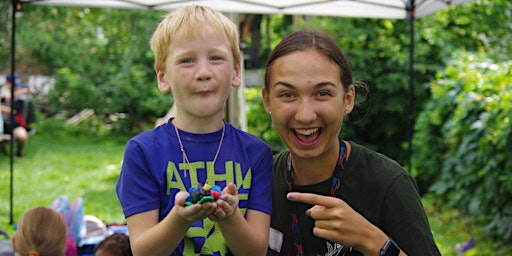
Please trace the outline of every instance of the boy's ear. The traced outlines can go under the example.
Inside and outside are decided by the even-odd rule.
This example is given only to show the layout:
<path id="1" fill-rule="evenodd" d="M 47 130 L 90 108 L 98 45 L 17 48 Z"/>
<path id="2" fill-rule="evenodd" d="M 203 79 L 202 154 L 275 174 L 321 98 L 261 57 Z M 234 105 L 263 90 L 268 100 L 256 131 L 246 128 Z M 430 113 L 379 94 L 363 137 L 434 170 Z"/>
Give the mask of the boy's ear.
<path id="1" fill-rule="evenodd" d="M 235 65 L 234 70 L 234 72 L 232 82 L 232 86 L 235 87 L 239 87 L 241 84 L 241 69 L 240 65 Z"/>
<path id="2" fill-rule="evenodd" d="M 158 85 L 159 90 L 164 93 L 171 91 L 171 88 L 167 81 L 166 77 L 164 72 L 160 71 L 157 70 L 156 73 L 157 73 Z"/>

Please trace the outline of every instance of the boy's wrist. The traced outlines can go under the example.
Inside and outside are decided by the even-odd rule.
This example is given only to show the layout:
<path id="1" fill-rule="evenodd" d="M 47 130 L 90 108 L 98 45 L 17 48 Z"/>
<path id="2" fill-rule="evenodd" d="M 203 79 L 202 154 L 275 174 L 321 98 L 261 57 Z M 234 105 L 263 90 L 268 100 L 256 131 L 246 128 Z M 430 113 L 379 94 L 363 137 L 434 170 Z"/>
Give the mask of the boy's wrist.
<path id="1" fill-rule="evenodd" d="M 232 221 L 234 225 L 235 224 L 237 220 L 235 219 L 239 218 L 236 216 L 238 212 L 242 218 L 244 218 L 241 213 L 240 209 L 238 207 L 229 215 L 227 215 L 223 218 L 217 220 L 217 222 L 222 223 L 230 224 Z"/>

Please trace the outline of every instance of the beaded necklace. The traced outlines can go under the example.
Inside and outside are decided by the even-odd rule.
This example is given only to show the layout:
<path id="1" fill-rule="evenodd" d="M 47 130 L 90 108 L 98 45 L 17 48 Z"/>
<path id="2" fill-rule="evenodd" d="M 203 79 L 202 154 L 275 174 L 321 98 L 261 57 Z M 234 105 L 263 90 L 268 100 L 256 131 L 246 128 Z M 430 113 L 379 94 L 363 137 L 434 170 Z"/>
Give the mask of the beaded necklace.
<path id="1" fill-rule="evenodd" d="M 188 166 L 188 170 L 191 170 L 191 168 L 189 160 L 184 148 L 181 138 L 180 139 L 180 134 L 176 125 L 174 125 L 175 130 L 178 140 L 182 154 L 183 160 L 187 165 Z M 221 149 L 225 133 L 225 125 L 223 121 L 222 129 L 222 133 L 220 141 L 215 155 L 212 164 L 213 168 L 215 168 L 215 163 L 219 154 L 220 150 Z M 184 176 L 187 177 L 187 173 L 186 170 Z M 204 183 L 207 184 L 207 181 Z"/>

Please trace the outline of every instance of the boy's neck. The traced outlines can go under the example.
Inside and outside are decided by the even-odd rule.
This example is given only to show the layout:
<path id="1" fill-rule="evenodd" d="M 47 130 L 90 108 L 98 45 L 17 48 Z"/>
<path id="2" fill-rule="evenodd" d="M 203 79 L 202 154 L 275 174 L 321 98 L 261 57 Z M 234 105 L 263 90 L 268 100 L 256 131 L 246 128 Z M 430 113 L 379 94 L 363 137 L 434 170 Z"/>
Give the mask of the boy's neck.
<path id="1" fill-rule="evenodd" d="M 224 120 L 221 118 L 215 118 L 203 119 L 205 118 L 197 119 L 191 119 L 189 118 L 185 119 L 176 117 L 172 121 L 173 125 L 179 129 L 187 132 L 194 133 L 209 133 L 217 131 L 222 128 L 224 124 Z"/>

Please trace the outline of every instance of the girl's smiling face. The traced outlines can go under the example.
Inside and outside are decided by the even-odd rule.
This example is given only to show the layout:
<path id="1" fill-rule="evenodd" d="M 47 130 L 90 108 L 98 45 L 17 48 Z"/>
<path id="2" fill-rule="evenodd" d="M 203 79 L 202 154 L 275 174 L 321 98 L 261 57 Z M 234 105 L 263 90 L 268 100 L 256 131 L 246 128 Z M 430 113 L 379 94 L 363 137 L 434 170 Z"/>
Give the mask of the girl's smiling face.
<path id="1" fill-rule="evenodd" d="M 293 52 L 278 58 L 272 65 L 267 89 L 263 90 L 264 103 L 267 111 L 271 112 L 273 125 L 289 149 L 298 156 L 303 158 L 320 157 L 338 150 L 337 140 L 346 110 L 350 111 L 353 107 L 355 94 L 353 84 L 346 93 L 340 78 L 340 68 L 323 54 L 313 49 L 307 49 Z"/>

